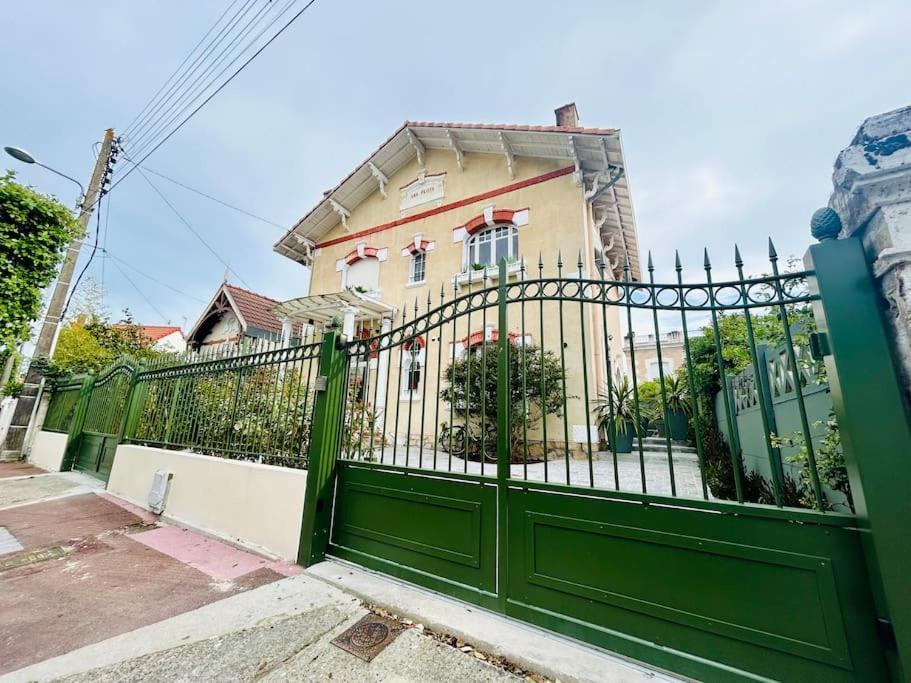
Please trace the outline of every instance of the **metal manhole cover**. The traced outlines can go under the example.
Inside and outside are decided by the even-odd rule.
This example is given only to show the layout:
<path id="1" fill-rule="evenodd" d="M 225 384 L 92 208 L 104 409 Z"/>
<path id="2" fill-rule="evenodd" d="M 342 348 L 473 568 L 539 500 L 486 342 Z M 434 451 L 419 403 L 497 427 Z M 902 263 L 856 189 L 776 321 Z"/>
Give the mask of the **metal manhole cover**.
<path id="1" fill-rule="evenodd" d="M 43 549 L 20 554 L 0 560 L 0 572 L 31 564 L 59 558 L 64 556 L 67 552 L 62 546 L 54 546 Z"/>
<path id="2" fill-rule="evenodd" d="M 370 661 L 386 647 L 402 632 L 403 628 L 399 623 L 394 620 L 374 614 L 369 614 L 331 641 L 336 646 L 368 662 Z"/>

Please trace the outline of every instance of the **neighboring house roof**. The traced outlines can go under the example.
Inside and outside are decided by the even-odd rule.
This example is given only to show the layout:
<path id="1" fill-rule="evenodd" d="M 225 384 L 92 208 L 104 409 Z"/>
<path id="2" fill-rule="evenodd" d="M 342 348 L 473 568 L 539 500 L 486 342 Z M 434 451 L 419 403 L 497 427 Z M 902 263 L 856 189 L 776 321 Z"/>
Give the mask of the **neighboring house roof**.
<path id="1" fill-rule="evenodd" d="M 282 322 L 271 310 L 278 305 L 279 301 L 251 291 L 225 283 L 224 287 L 227 291 L 239 311 L 241 317 L 245 323 L 245 329 L 250 327 L 280 334 L 282 330 Z"/>
<path id="2" fill-rule="evenodd" d="M 156 342 L 176 332 L 180 333 L 181 337 L 184 336 L 181 327 L 177 326 L 138 325 L 137 325 L 142 331 L 145 336 L 149 338 L 151 342 Z M 125 323 L 116 323 L 111 326 L 118 329 L 125 329 L 130 326 Z"/>
<path id="3" fill-rule="evenodd" d="M 314 245 L 339 223 L 338 207 L 351 212 L 416 155 L 423 167 L 424 152 L 429 149 L 444 150 L 457 155 L 477 153 L 504 155 L 512 166 L 512 158 L 532 157 L 558 160 L 574 167 L 578 177 L 583 179 L 587 199 L 593 203 L 603 240 L 614 262 L 629 254 L 634 277 L 639 278 L 639 260 L 636 224 L 619 130 L 611 128 L 590 128 L 559 126 L 539 126 L 406 121 L 363 162 L 331 190 L 274 245 L 275 251 L 301 263 L 310 264 Z"/>
<path id="4" fill-rule="evenodd" d="M 211 317 L 213 313 L 221 313 L 229 309 L 237 316 L 243 332 L 248 332 L 252 329 L 276 334 L 280 334 L 282 330 L 282 322 L 271 310 L 280 302 L 269 297 L 226 283 L 222 283 L 186 337 L 189 340 L 194 340 L 197 334 L 203 326 Z"/>

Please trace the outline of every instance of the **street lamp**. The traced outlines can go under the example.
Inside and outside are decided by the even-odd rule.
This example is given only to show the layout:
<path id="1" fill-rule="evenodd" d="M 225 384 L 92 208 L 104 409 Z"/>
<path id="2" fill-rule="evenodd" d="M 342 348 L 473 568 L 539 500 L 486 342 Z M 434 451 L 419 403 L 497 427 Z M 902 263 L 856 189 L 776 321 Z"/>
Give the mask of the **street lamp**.
<path id="1" fill-rule="evenodd" d="M 5 146 L 3 150 L 12 157 L 23 163 L 37 165 L 56 174 L 73 182 L 79 186 L 81 192 L 78 204 L 81 206 L 85 193 L 85 189 L 81 183 L 76 179 L 61 172 L 38 161 L 29 153 L 21 148 L 10 146 Z"/>

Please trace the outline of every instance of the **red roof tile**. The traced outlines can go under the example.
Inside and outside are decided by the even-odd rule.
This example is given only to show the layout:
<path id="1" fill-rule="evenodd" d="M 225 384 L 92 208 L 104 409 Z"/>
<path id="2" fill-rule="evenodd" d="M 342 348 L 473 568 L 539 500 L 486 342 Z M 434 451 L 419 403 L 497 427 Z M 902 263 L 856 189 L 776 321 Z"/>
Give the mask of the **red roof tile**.
<path id="1" fill-rule="evenodd" d="M 153 343 L 175 332 L 179 332 L 183 336 L 182 328 L 178 326 L 139 325 L 138 326 L 142 331 Z M 129 326 L 125 323 L 116 323 L 111 326 L 118 329 L 124 329 Z"/>
<path id="2" fill-rule="evenodd" d="M 278 301 L 254 292 L 226 283 L 224 286 L 237 306 L 241 315 L 249 327 L 271 332 L 281 333 L 282 323 L 271 309 L 277 305 Z"/>
<path id="3" fill-rule="evenodd" d="M 577 134 L 609 135 L 618 133 L 620 129 L 610 128 L 594 128 L 576 127 L 531 125 L 474 123 L 406 121 L 404 126 L 449 128 L 476 129 L 486 129 L 523 132 L 555 132 Z"/>

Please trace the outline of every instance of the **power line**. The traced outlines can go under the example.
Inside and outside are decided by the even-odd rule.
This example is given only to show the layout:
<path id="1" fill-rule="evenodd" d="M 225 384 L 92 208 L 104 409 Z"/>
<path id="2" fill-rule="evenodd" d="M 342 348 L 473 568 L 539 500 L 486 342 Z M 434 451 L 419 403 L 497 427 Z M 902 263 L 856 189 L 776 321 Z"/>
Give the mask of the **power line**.
<path id="1" fill-rule="evenodd" d="M 220 85 L 197 106 L 175 127 L 149 151 L 145 153 L 139 161 L 133 163 L 141 164 L 175 134 L 250 64 L 254 60 L 316 2 L 316 0 L 310 0 L 295 14 L 271 37 Z M 125 180 L 138 167 L 135 165 L 111 186 L 111 190 Z"/>
<path id="2" fill-rule="evenodd" d="M 134 168 L 139 168 L 140 174 L 162 200 L 178 218 L 208 250 L 209 252 L 231 272 L 235 274 L 241 282 L 248 288 L 251 287 L 243 279 L 214 249 L 199 233 L 165 196 L 160 190 L 148 177 L 143 170 L 136 165 Z"/>
<path id="3" fill-rule="evenodd" d="M 257 215 L 251 212 L 213 196 L 166 175 L 147 166 L 142 167 L 147 172 L 162 178 L 187 190 L 254 219 L 284 231 L 288 228 L 287 227 Z M 127 160 L 135 164 L 129 157 Z"/>
<path id="4" fill-rule="evenodd" d="M 275 5 L 270 1 L 260 8 L 242 24 L 237 23 L 238 17 L 232 20 L 232 24 L 226 27 L 227 32 L 209 47 L 198 69 L 186 73 L 172 95 L 153 121 L 147 122 L 142 130 L 132 136 L 131 142 L 135 146 L 137 153 L 153 142 L 159 134 L 165 130 L 197 100 L 225 72 L 214 73 L 240 45 L 240 49 L 228 66 L 247 50 L 252 42 L 246 45 L 242 44 L 247 36 L 272 10 Z M 246 15 L 254 5 L 242 9 L 242 15 Z M 222 46 L 218 45 L 226 38 L 228 42 Z"/>
<path id="5" fill-rule="evenodd" d="M 148 304 L 160 317 L 163 321 L 167 322 L 171 319 L 160 311 L 135 283 L 120 266 L 116 261 L 112 261 L 113 264 L 124 277 Z"/>
<path id="6" fill-rule="evenodd" d="M 127 134 L 135 125 L 140 126 L 140 119 L 145 118 L 148 110 L 154 104 L 156 99 L 180 71 L 200 46 L 219 24 L 238 0 L 234 0 L 226 8 L 216 21 L 187 55 L 177 68 L 165 81 L 159 89 L 126 127 L 124 130 Z"/>
<path id="7" fill-rule="evenodd" d="M 117 256 L 107 249 L 102 247 L 101 250 L 104 255 L 105 259 L 109 258 L 132 270 L 137 274 L 150 280 L 180 295 L 199 302 L 203 304 L 207 304 L 207 301 L 179 289 L 168 283 L 154 277 L 137 268 L 123 259 Z"/>
<path id="8" fill-rule="evenodd" d="M 254 5 L 254 0 L 248 0 L 246 7 L 242 8 L 219 33 L 213 41 L 172 88 L 166 97 L 162 99 L 151 113 L 148 119 L 131 136 L 131 142 L 138 145 L 141 138 L 145 137 L 151 130 L 156 130 L 162 120 L 168 118 L 182 103 L 185 98 L 201 80 L 214 70 L 223 58 L 224 54 L 233 49 L 237 44 L 271 7 L 271 3 L 267 3 L 248 20 L 237 35 L 230 37 L 227 46 L 221 49 L 212 62 L 207 65 L 205 63 L 209 56 L 233 30 L 243 16 L 247 14 Z M 185 85 L 198 69 L 202 69 L 189 84 Z"/>

